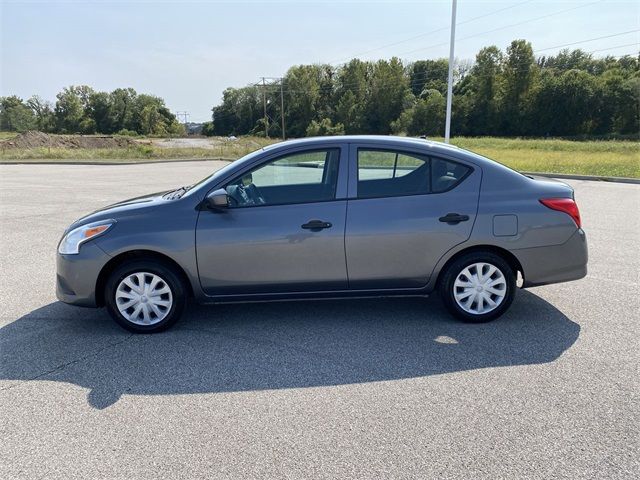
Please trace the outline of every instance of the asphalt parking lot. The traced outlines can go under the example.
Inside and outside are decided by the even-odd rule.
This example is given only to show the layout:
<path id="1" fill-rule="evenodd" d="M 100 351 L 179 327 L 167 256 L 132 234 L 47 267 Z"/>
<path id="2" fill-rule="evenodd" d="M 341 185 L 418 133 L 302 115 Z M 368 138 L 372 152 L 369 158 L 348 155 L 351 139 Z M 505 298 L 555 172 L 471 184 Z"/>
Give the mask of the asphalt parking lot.
<path id="1" fill-rule="evenodd" d="M 0 478 L 295 478 L 637 478 L 640 473 L 639 291 L 640 253 L 640 185 L 573 181 L 590 247 L 589 276 L 577 282 L 520 291 L 509 313 L 490 325 L 464 325 L 450 319 L 436 299 L 399 299 L 299 302 L 204 307 L 190 306 L 187 316 L 170 332 L 149 336 L 131 335 L 117 327 L 103 310 L 80 309 L 56 302 L 54 288 L 55 249 L 64 227 L 83 214 L 118 200 L 193 182 L 221 165 L 214 162 L 105 166 L 0 165 L 0 292 Z"/>

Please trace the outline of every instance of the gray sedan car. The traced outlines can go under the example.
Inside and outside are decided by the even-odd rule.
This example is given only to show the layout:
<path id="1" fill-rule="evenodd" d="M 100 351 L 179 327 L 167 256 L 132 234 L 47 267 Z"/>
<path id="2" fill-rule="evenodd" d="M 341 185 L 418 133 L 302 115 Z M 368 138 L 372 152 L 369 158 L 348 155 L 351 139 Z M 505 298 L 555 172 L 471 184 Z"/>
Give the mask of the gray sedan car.
<path id="1" fill-rule="evenodd" d="M 484 322 L 502 315 L 512 303 L 517 288 L 574 280 L 586 276 L 587 246 L 572 188 L 558 181 L 525 176 L 485 157 L 448 145 L 417 139 L 369 136 L 341 136 L 289 141 L 266 147 L 232 163 L 194 185 L 121 202 L 88 215 L 69 226 L 59 243 L 57 259 L 57 297 L 64 302 L 89 307 L 104 306 L 121 326 L 135 332 L 158 332 L 177 322 L 189 297 L 203 303 L 263 301 L 290 299 L 409 295 L 426 296 L 438 290 L 447 309 L 455 316 L 469 322 Z"/>

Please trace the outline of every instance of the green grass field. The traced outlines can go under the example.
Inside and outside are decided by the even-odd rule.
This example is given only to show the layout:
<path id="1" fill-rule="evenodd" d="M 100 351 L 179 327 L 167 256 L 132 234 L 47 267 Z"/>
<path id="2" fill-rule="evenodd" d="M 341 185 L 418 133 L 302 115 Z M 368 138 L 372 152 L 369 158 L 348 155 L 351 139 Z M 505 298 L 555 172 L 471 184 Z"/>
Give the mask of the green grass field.
<path id="1" fill-rule="evenodd" d="M 486 137 L 482 138 L 452 138 L 453 144 L 493 159 L 520 171 L 573 174 L 620 177 L 640 178 L 640 143 L 633 141 L 585 141 L 512 139 Z"/>
<path id="2" fill-rule="evenodd" d="M 475 138 L 458 137 L 451 140 L 453 144 L 493 159 L 520 171 L 622 177 L 640 178 L 640 143 L 633 141 L 575 141 L 548 139 L 514 139 L 489 137 Z M 258 148 L 277 141 L 256 137 L 242 137 L 234 141 L 219 140 L 213 148 L 186 147 L 177 148 L 146 144 L 135 145 L 128 148 L 96 149 L 68 148 L 36 148 L 32 149 L 8 148 L 0 150 L 0 162 L 18 161 L 26 163 L 44 161 L 87 161 L 99 163 L 136 162 L 163 160 L 194 159 L 221 159 L 234 160 Z M 0 141 L 12 137 L 16 134 L 0 132 Z"/>

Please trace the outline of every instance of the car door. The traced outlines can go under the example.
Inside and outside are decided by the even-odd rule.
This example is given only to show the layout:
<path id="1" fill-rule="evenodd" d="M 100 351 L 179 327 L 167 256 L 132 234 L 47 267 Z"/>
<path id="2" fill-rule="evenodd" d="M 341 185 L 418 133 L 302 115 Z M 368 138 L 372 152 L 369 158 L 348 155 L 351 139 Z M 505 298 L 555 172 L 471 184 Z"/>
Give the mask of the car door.
<path id="1" fill-rule="evenodd" d="M 223 185 L 229 195 L 230 207 L 218 211 L 204 210 L 200 213 L 196 230 L 196 245 L 198 266 L 201 285 L 207 295 L 228 295 L 335 290 L 347 289 L 347 277 L 344 250 L 344 234 L 346 211 L 347 148 L 338 143 L 320 148 L 289 150 L 285 153 L 271 155 Z"/>
<path id="2" fill-rule="evenodd" d="M 433 157 L 423 150 L 400 150 L 364 144 L 353 144 L 350 149 L 349 195 L 345 243 L 350 289 L 390 288 L 420 288 L 426 284 L 438 260 L 451 248 L 469 238 L 477 211 L 481 176 L 479 168 L 449 159 Z"/>

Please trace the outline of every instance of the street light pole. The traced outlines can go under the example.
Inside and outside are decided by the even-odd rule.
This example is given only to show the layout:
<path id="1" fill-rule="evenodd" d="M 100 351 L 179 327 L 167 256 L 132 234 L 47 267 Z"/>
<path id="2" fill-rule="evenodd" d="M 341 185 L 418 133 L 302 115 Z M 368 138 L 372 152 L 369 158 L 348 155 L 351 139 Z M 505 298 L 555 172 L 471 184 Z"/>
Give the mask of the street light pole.
<path id="1" fill-rule="evenodd" d="M 280 78 L 280 89 L 281 109 L 281 113 L 282 133 L 282 137 L 283 141 L 286 140 L 285 125 L 285 119 L 284 114 L 285 116 L 284 107 L 284 87 L 283 89 L 284 78 Z"/>
<path id="2" fill-rule="evenodd" d="M 456 12 L 457 0 L 452 0 L 452 9 L 451 26 L 450 47 L 448 71 L 448 84 L 447 88 L 446 111 L 445 138 L 445 143 L 449 143 L 450 137 L 450 127 L 451 119 L 452 101 L 453 91 L 452 93 L 453 79 L 455 34 L 456 18 Z"/>
<path id="3" fill-rule="evenodd" d="M 266 82 L 265 77 L 262 77 L 262 82 L 263 104 L 264 116 L 263 118 L 265 130 L 265 138 L 269 138 L 268 130 L 269 128 L 269 123 L 267 113 L 266 87 Z"/>

